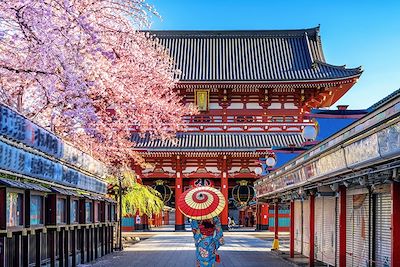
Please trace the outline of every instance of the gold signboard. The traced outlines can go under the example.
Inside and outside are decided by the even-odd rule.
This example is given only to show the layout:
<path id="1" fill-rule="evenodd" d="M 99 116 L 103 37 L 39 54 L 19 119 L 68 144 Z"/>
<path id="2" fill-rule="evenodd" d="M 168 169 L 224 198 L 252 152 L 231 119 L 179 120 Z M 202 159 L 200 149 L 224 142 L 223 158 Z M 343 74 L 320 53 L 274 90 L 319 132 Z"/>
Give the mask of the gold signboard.
<path id="1" fill-rule="evenodd" d="M 199 111 L 208 111 L 209 107 L 209 90 L 202 89 L 200 90 L 195 90 L 195 104 L 197 107 Z"/>

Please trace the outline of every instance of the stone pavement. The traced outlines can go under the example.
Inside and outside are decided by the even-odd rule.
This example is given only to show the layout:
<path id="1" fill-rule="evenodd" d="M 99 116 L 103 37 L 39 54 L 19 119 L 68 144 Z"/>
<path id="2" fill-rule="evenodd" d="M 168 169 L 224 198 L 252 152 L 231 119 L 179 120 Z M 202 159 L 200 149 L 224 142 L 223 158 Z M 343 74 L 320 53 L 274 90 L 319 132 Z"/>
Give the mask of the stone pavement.
<path id="1" fill-rule="evenodd" d="M 166 232 L 162 233 L 148 232 L 147 239 L 136 244 L 125 247 L 124 251 L 107 255 L 92 264 L 87 264 L 83 266 L 104 267 L 108 266 L 122 267 L 131 266 L 136 267 L 190 267 L 195 266 L 195 249 L 191 232 L 180 232 L 182 233 Z M 256 267 L 269 266 L 273 267 L 294 266 L 282 259 L 270 250 L 272 243 L 272 239 L 266 238 L 257 238 L 255 234 L 249 233 L 225 233 L 226 245 L 220 248 L 219 253 L 221 256 L 221 263 L 217 267 Z"/>

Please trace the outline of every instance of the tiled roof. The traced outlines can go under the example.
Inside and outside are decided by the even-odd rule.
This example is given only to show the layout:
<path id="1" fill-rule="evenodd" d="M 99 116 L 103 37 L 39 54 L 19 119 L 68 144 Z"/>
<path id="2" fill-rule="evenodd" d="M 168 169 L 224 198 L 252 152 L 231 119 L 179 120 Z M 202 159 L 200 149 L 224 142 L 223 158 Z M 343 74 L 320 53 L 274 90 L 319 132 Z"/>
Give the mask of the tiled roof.
<path id="1" fill-rule="evenodd" d="M 32 190 L 44 192 L 51 192 L 49 189 L 38 184 L 31 183 L 14 180 L 4 178 L 0 178 L 0 184 L 10 187 L 15 188 Z"/>
<path id="2" fill-rule="evenodd" d="M 281 134 L 275 133 L 262 134 L 256 133 L 182 133 L 177 135 L 176 142 L 169 140 L 152 140 L 148 137 L 141 138 L 138 134 L 134 134 L 132 138 L 133 142 L 135 142 L 135 148 L 139 150 L 144 149 L 148 151 L 254 151 L 262 149 L 267 149 L 293 146 L 300 147 L 305 141 L 300 133 Z"/>
<path id="3" fill-rule="evenodd" d="M 78 193 L 74 191 L 65 189 L 58 187 L 51 187 L 51 191 L 54 193 L 56 193 L 64 195 L 71 196 L 80 197 L 79 193 Z"/>
<path id="4" fill-rule="evenodd" d="M 343 66 L 334 66 L 326 63 L 322 49 L 319 33 L 319 27 L 316 28 L 299 30 L 221 31 L 149 31 L 158 38 L 162 45 L 166 47 L 181 72 L 180 78 L 181 82 L 198 81 L 287 81 L 328 80 L 359 76 L 362 72 L 361 68 L 348 69 Z"/>
<path id="5" fill-rule="evenodd" d="M 384 105 L 390 101 L 390 100 L 395 99 L 395 98 L 400 96 L 400 89 L 398 89 L 396 90 L 387 96 L 377 102 L 368 108 L 368 111 L 372 112 L 373 111 L 380 107 L 380 106 Z"/>

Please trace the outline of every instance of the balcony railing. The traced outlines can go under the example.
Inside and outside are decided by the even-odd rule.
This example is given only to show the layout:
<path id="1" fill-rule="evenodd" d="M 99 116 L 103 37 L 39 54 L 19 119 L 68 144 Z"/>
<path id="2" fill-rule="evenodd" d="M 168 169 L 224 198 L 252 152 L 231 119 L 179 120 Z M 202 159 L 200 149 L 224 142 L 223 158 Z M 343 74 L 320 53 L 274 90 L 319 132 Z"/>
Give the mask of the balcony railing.
<path id="1" fill-rule="evenodd" d="M 262 116 L 258 115 L 254 116 L 250 115 L 244 115 L 230 116 L 232 115 L 224 116 L 200 115 L 195 115 L 193 116 L 188 116 L 184 118 L 184 122 L 191 124 L 217 124 L 226 123 L 230 124 L 232 123 L 243 124 L 266 123 L 304 123 L 309 121 L 297 116 Z"/>

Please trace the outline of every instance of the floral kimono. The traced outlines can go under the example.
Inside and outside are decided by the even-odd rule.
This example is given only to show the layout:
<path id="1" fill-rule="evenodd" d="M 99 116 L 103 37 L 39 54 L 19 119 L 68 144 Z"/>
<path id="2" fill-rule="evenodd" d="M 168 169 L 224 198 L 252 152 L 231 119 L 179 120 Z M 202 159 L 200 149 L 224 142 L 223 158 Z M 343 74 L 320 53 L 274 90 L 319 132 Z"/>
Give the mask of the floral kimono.
<path id="1" fill-rule="evenodd" d="M 224 245 L 223 233 L 220 221 L 218 217 L 214 217 L 212 220 L 215 226 L 215 231 L 208 233 L 201 229 L 201 221 L 192 220 L 191 225 L 194 236 L 196 249 L 197 267 L 203 267 L 205 266 L 214 267 L 216 262 L 216 253 L 218 248 L 222 245 Z"/>

